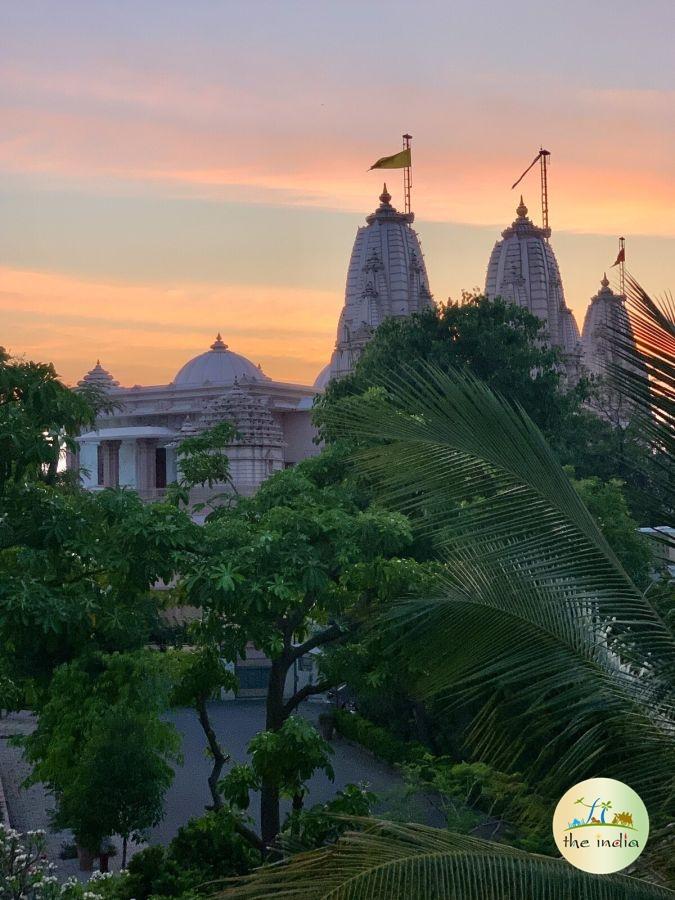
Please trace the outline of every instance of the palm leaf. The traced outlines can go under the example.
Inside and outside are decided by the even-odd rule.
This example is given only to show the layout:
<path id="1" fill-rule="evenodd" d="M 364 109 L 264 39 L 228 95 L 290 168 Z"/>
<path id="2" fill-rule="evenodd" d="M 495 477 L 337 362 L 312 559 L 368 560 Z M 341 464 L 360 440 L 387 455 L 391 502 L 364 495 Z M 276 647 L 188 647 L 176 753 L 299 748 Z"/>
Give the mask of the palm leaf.
<path id="1" fill-rule="evenodd" d="M 619 875 L 605 876 L 589 875 L 561 860 L 530 854 L 502 845 L 419 825 L 405 825 L 367 821 L 360 822 L 364 830 L 347 832 L 335 846 L 296 856 L 289 863 L 262 867 L 232 886 L 219 896 L 233 900 L 254 900 L 258 898 L 300 898 L 306 900 L 437 900 L 444 898 L 462 900 L 558 900 L 563 897 L 578 900 L 654 900 L 675 896 L 671 891 L 630 877 Z"/>
<path id="2" fill-rule="evenodd" d="M 626 334 L 623 330 L 615 330 L 610 338 L 617 362 L 610 362 L 608 368 L 614 387 L 632 403 L 636 411 L 640 413 L 647 431 L 646 435 L 671 456 L 675 458 L 675 304 L 670 296 L 653 300 L 632 276 L 627 275 L 626 307 L 629 315 L 630 333 Z"/>
<path id="3" fill-rule="evenodd" d="M 627 275 L 626 307 L 629 320 L 629 329 L 613 329 L 609 336 L 613 354 L 606 367 L 610 383 L 614 390 L 627 400 L 638 422 L 641 434 L 651 447 L 655 457 L 668 472 L 662 486 L 671 505 L 675 504 L 675 487 L 671 478 L 675 460 L 675 303 L 670 295 L 654 301 L 631 275 Z M 675 518 L 666 512 L 666 519 L 660 524 L 675 525 Z M 665 541 L 675 544 L 668 536 L 666 531 L 663 536 Z"/>
<path id="4" fill-rule="evenodd" d="M 384 497 L 414 518 L 420 528 L 435 539 L 445 572 L 435 597 L 407 600 L 395 605 L 384 622 L 412 653 L 425 662 L 427 670 L 416 687 L 422 696 L 436 696 L 450 704 L 469 702 L 481 706 L 468 739 L 478 757 L 511 770 L 518 766 L 554 795 L 588 774 L 601 774 L 627 781 L 657 808 L 665 807 L 675 765 L 672 677 L 675 666 L 674 639 L 650 603 L 631 582 L 536 426 L 520 407 L 509 405 L 468 374 L 448 373 L 427 365 L 389 380 L 387 398 L 378 397 L 334 411 L 334 424 L 371 443 L 359 456 L 359 464 L 382 485 Z"/>

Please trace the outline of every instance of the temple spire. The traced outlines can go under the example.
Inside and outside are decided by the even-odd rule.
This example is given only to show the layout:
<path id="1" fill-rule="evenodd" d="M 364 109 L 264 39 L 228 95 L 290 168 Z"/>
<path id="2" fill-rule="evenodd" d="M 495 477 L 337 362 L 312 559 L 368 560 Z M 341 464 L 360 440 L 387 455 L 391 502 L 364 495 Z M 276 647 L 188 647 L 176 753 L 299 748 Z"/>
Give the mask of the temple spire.
<path id="1" fill-rule="evenodd" d="M 227 350 L 228 345 L 223 342 L 220 331 L 218 333 L 216 339 L 210 346 L 210 350 Z"/>

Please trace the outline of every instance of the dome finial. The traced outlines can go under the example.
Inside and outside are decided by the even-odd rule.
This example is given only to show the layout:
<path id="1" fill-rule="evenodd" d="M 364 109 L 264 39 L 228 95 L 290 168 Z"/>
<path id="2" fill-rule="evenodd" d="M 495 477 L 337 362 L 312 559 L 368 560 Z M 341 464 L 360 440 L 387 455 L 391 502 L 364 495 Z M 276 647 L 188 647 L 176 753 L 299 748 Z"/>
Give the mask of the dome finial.
<path id="1" fill-rule="evenodd" d="M 519 206 L 518 206 L 516 211 L 519 218 L 526 218 L 528 211 L 528 209 L 524 203 L 523 197 L 521 193 Z"/>
<path id="2" fill-rule="evenodd" d="M 223 342 L 220 331 L 218 333 L 216 339 L 210 346 L 210 349 L 215 351 L 222 350 L 227 350 L 228 345 Z"/>
<path id="3" fill-rule="evenodd" d="M 605 272 L 601 281 L 601 284 L 603 288 L 607 288 L 609 285 L 609 281 Z"/>
<path id="4" fill-rule="evenodd" d="M 383 186 L 383 191 L 379 198 L 382 204 L 387 205 L 391 202 L 391 196 L 388 192 L 386 182 Z"/>

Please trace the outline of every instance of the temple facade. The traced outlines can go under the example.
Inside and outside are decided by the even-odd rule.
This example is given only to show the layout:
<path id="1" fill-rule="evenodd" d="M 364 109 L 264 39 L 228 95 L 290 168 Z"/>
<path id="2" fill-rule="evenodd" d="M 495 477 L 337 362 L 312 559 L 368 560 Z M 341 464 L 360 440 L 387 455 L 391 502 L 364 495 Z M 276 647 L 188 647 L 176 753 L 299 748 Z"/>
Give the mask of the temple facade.
<path id="1" fill-rule="evenodd" d="M 219 335 L 208 350 L 187 362 L 168 385 L 123 387 L 98 363 L 78 384 L 96 384 L 107 392 L 113 411 L 100 414 L 94 429 L 78 436 L 79 458 L 69 464 L 79 466 L 84 486 L 92 490 L 117 486 L 134 488 L 146 500 L 161 498 L 167 484 L 179 477 L 176 458 L 177 447 L 186 436 L 198 433 L 220 421 L 228 421 L 236 427 L 237 435 L 228 451 L 233 486 L 239 494 L 251 494 L 269 475 L 318 452 L 311 423 L 311 408 L 315 391 L 313 387 L 274 381 L 248 359 L 231 351 Z M 201 499 L 196 488 L 192 501 Z"/>

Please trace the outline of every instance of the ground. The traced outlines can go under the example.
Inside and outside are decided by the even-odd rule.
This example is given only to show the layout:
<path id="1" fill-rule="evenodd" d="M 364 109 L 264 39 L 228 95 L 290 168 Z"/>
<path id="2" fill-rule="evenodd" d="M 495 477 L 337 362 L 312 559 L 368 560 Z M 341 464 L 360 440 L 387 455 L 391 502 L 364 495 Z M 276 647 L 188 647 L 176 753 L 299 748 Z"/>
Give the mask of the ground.
<path id="1" fill-rule="evenodd" d="M 396 772 L 356 745 L 337 736 L 331 743 L 334 750 L 332 761 L 336 779 L 332 784 L 323 772 L 310 780 L 307 805 L 328 800 L 339 789 L 349 783 L 363 782 L 383 798 L 378 811 L 398 812 L 408 820 L 417 819 L 434 824 L 444 824 L 428 803 L 412 808 L 403 799 L 403 785 Z M 12 825 L 20 830 L 44 828 L 48 831 L 49 855 L 57 864 L 61 876 L 77 873 L 77 861 L 59 861 L 58 855 L 63 843 L 70 840 L 69 834 L 49 832 L 49 812 L 52 802 L 40 785 L 24 790 L 20 786 L 29 769 L 22 760 L 20 748 L 10 746 L 7 737 L 33 727 L 29 714 L 19 713 L 0 720 L 0 776 L 4 785 Z M 201 815 L 210 798 L 206 779 L 212 765 L 205 752 L 205 739 L 194 711 L 180 708 L 169 715 L 183 737 L 183 766 L 176 766 L 176 777 L 166 796 L 164 820 L 149 834 L 149 843 L 167 843 L 190 817 Z M 232 763 L 246 761 L 246 744 L 264 725 L 264 702 L 252 700 L 233 700 L 209 704 L 209 710 L 213 726 Z M 314 722 L 326 706 L 320 701 L 304 703 L 300 713 Z M 258 798 L 254 797 L 250 812 L 257 828 L 258 822 Z"/>

